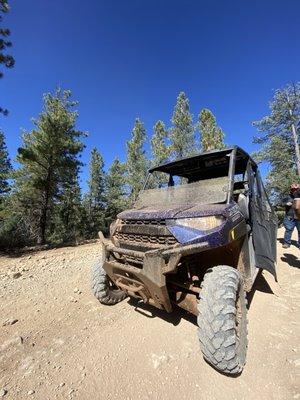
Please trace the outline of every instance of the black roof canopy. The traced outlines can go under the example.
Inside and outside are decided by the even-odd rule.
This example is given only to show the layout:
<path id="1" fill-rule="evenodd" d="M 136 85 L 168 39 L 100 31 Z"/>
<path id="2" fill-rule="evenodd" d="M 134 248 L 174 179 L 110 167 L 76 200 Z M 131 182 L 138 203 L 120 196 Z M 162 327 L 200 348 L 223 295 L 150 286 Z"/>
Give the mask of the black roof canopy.
<path id="1" fill-rule="evenodd" d="M 181 176 L 193 180 L 214 178 L 228 175 L 228 172 L 231 152 L 236 149 L 236 154 L 235 158 L 236 160 L 235 173 L 238 174 L 245 172 L 248 161 L 251 161 L 252 165 L 256 167 L 256 165 L 247 152 L 237 146 L 233 146 L 225 149 L 200 153 L 194 156 L 177 160 L 154 167 L 149 170 L 150 173 L 157 171 L 164 172 L 174 176 Z"/>

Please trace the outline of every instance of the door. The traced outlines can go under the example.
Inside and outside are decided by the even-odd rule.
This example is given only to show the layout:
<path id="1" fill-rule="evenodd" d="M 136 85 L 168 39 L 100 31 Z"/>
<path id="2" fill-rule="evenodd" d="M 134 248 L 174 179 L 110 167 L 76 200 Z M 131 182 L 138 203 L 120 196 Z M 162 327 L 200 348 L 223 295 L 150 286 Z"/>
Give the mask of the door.
<path id="1" fill-rule="evenodd" d="M 248 168 L 248 172 L 250 191 L 249 195 L 250 223 L 252 229 L 253 241 L 255 256 L 255 261 L 256 267 L 262 268 L 270 272 L 277 281 L 276 271 L 275 268 L 276 264 L 277 218 L 275 213 L 269 201 L 259 172 L 256 166 L 252 166 L 249 162 Z"/>

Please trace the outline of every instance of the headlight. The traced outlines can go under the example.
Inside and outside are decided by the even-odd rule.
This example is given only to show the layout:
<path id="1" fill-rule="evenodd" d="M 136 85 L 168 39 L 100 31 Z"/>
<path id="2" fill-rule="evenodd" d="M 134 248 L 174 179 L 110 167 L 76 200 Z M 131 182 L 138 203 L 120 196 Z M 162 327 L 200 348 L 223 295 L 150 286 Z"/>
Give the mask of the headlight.
<path id="1" fill-rule="evenodd" d="M 174 225 L 186 227 L 193 229 L 204 231 L 213 229 L 221 225 L 225 220 L 226 219 L 222 216 L 206 216 L 208 217 L 189 218 L 185 218 L 173 220 L 169 220 L 168 222 L 170 225 Z"/>

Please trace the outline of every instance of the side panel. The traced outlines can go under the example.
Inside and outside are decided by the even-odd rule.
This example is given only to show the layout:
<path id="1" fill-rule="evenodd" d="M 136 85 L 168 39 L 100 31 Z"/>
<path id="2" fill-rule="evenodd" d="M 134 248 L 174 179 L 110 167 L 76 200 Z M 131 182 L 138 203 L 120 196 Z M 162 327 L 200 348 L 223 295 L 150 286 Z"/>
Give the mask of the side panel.
<path id="1" fill-rule="evenodd" d="M 276 264 L 276 251 L 277 229 L 277 218 L 268 200 L 260 175 L 258 171 L 254 171 L 249 162 L 248 169 L 248 174 L 250 186 L 250 219 L 252 227 L 254 251 L 255 251 L 255 258 L 256 266 L 260 268 L 265 269 L 271 273 L 277 281 L 275 266 Z"/>

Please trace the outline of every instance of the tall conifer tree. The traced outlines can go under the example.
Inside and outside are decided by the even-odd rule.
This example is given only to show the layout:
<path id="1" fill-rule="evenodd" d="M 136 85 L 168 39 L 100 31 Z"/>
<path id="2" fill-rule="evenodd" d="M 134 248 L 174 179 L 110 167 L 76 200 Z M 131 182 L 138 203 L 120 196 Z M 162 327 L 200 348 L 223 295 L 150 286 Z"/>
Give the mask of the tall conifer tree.
<path id="1" fill-rule="evenodd" d="M 71 91 L 58 89 L 54 94 L 44 94 L 44 110 L 34 122 L 35 128 L 31 132 L 23 134 L 23 146 L 18 149 L 17 159 L 21 166 L 16 172 L 14 193 L 15 205 L 15 211 L 22 214 L 26 221 L 31 237 L 41 245 L 47 241 L 47 230 L 51 222 L 53 210 L 67 186 L 72 184 L 81 164 L 78 157 L 84 146 L 82 142 L 85 133 L 76 129 L 77 112 L 72 109 L 78 103 L 71 101 Z"/>
<path id="2" fill-rule="evenodd" d="M 0 129 L 0 199 L 1 201 L 1 197 L 9 191 L 9 184 L 8 179 L 10 174 L 12 170 L 12 168 L 8 155 L 7 147 L 6 147 L 4 134 Z"/>
<path id="3" fill-rule="evenodd" d="M 297 177 L 298 170 L 300 167 L 300 160 L 298 156 L 299 150 L 300 108 L 300 82 L 293 84 L 289 84 L 282 89 L 276 90 L 274 96 L 269 105 L 270 109 L 270 114 L 258 121 L 256 121 L 252 124 L 258 129 L 259 135 L 254 138 L 254 142 L 262 147 L 253 155 L 256 160 L 260 162 L 268 162 L 271 167 L 267 176 L 267 187 L 272 196 L 274 202 L 280 202 L 282 197 L 288 193 L 290 184 L 294 181 L 299 183 L 299 173 Z"/>
<path id="4" fill-rule="evenodd" d="M 125 175 L 126 167 L 116 158 L 111 165 L 107 177 L 107 206 L 105 214 L 107 227 L 109 227 L 110 223 L 116 218 L 117 214 L 124 210 L 128 204 L 126 193 L 125 182 L 126 184 Z"/>
<path id="5" fill-rule="evenodd" d="M 85 235 L 85 215 L 81 199 L 81 192 L 77 176 L 75 175 L 72 181 L 66 184 L 62 192 L 59 197 L 59 200 L 53 209 L 51 217 L 50 238 L 51 242 L 78 243 Z"/>
<path id="6" fill-rule="evenodd" d="M 202 151 L 206 151 L 215 150 L 221 149 L 225 147 L 224 140 L 224 134 L 221 128 L 217 124 L 216 119 L 212 112 L 208 109 L 203 109 L 199 115 L 199 126 L 201 142 Z"/>
<path id="7" fill-rule="evenodd" d="M 100 230 L 103 230 L 104 226 L 104 215 L 105 205 L 106 175 L 104 171 L 104 161 L 102 156 L 95 147 L 91 152 L 91 157 L 90 161 L 89 170 L 90 175 L 88 184 L 89 188 L 87 196 L 85 201 L 87 208 L 87 212 L 89 228 L 89 237 L 95 237 Z"/>
<path id="8" fill-rule="evenodd" d="M 167 162 L 170 156 L 171 150 L 170 146 L 167 142 L 168 136 L 169 136 L 168 132 L 165 128 L 164 122 L 158 120 L 154 126 L 153 131 L 153 135 L 151 139 L 152 161 L 152 165 L 158 165 L 162 163 Z"/>
<path id="9" fill-rule="evenodd" d="M 129 187 L 129 196 L 131 200 L 135 199 L 138 193 L 142 188 L 144 183 L 148 167 L 144 149 L 144 145 L 146 138 L 146 132 L 143 124 L 138 118 L 135 121 L 134 127 L 132 131 L 131 138 L 127 143 L 127 158 L 126 162 L 127 176 L 127 183 Z"/>
<path id="10" fill-rule="evenodd" d="M 193 124 L 193 118 L 190 112 L 189 104 L 189 100 L 184 92 L 180 92 L 178 96 L 171 121 L 173 125 L 170 132 L 170 136 L 173 153 L 173 158 L 180 158 L 188 156 L 194 154 L 196 150 L 195 139 L 195 130 Z"/>
<path id="11" fill-rule="evenodd" d="M 151 162 L 152 166 L 156 166 L 169 160 L 172 150 L 170 144 L 167 142 L 169 138 L 169 132 L 165 128 L 164 122 L 158 120 L 154 126 L 153 130 L 153 134 L 151 140 L 152 159 Z M 152 174 L 152 182 L 155 187 L 162 185 L 167 182 L 168 178 L 165 174 L 157 173 Z"/>

